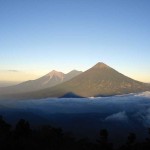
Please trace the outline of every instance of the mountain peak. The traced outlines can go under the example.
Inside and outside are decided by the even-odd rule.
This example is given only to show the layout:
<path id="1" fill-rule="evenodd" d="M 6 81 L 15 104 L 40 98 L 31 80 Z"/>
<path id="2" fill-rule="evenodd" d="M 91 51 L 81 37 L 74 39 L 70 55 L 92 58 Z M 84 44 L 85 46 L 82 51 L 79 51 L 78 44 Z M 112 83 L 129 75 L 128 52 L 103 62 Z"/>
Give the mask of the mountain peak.
<path id="1" fill-rule="evenodd" d="M 100 62 L 99 62 L 92 68 L 98 68 L 96 69 L 104 68 L 108 68 L 110 67 L 105 64 L 106 63 Z"/>
<path id="2" fill-rule="evenodd" d="M 58 71 L 54 70 L 53 70 L 49 73 L 60 73 Z"/>
<path id="3" fill-rule="evenodd" d="M 51 77 L 54 76 L 56 76 L 60 77 L 64 76 L 64 73 L 56 71 L 57 70 L 53 70 L 46 75 Z"/>
<path id="4" fill-rule="evenodd" d="M 82 73 L 82 71 L 79 71 L 75 69 L 69 72 L 68 71 L 68 75 L 70 73 Z"/>

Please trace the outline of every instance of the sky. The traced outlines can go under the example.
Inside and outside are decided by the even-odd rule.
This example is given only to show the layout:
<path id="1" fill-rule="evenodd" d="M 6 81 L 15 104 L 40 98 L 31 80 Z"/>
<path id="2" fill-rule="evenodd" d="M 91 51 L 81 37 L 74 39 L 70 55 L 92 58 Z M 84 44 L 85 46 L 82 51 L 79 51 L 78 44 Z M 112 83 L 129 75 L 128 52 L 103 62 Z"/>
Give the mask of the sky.
<path id="1" fill-rule="evenodd" d="M 149 10 L 150 0 L 12 0 L 0 0 L 0 81 L 23 81 L 37 78 L 53 70 L 57 70 L 66 73 L 74 69 L 85 71 L 94 65 L 98 62 L 103 62 L 124 74 L 137 80 L 145 82 L 150 82 L 150 8 Z"/>

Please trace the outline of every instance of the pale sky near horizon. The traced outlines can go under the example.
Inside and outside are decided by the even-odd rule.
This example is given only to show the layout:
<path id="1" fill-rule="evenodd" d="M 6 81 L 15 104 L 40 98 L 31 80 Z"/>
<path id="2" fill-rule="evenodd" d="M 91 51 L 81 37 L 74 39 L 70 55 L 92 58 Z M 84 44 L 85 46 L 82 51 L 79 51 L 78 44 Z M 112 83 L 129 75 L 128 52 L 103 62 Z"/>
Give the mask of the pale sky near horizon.
<path id="1" fill-rule="evenodd" d="M 37 78 L 53 70 L 57 70 L 66 73 L 74 69 L 80 70 L 84 71 L 96 64 L 98 62 L 103 62 L 122 73 L 137 80 L 145 82 L 150 82 L 150 8 L 149 10 L 150 0 L 79 0 L 18 0 L 0 0 L 0 81 L 22 81 Z"/>

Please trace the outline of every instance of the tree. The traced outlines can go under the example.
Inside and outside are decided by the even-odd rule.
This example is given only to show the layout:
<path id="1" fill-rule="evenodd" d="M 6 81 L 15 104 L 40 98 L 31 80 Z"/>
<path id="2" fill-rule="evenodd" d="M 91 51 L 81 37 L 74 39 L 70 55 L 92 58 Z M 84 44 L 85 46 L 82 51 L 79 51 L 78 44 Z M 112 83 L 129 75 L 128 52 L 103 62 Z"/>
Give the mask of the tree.
<path id="1" fill-rule="evenodd" d="M 4 121 L 2 116 L 0 116 L 0 137 L 6 136 L 10 133 L 11 125 L 7 123 Z"/>
<path id="2" fill-rule="evenodd" d="M 30 125 L 27 120 L 26 122 L 24 119 L 20 119 L 18 123 L 16 125 L 15 131 L 15 135 L 20 138 L 21 137 L 29 137 L 30 136 L 32 131 L 30 127 Z"/>
<path id="3" fill-rule="evenodd" d="M 112 143 L 109 143 L 108 140 L 109 133 L 108 132 L 106 129 L 101 129 L 103 130 L 100 130 L 99 136 L 99 140 L 97 140 L 98 142 L 98 147 L 103 150 L 112 150 L 113 148 Z"/>

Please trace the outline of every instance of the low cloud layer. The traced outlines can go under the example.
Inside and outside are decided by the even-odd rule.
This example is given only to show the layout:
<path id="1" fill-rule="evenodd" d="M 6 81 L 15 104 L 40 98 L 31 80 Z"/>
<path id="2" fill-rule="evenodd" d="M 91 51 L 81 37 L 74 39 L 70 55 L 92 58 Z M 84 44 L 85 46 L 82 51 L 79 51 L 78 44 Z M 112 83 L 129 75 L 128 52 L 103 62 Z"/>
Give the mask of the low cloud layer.
<path id="1" fill-rule="evenodd" d="M 118 121 L 127 122 L 128 121 L 128 117 L 125 111 L 121 111 L 123 112 L 119 112 L 111 115 L 107 117 L 106 117 L 105 121 Z"/>
<path id="2" fill-rule="evenodd" d="M 48 120 L 50 120 L 49 116 L 53 115 L 60 114 L 70 115 L 74 114 L 77 118 L 82 116 L 80 115 L 85 113 L 84 120 L 88 121 L 92 120 L 93 125 L 94 123 L 98 126 L 102 123 L 101 121 L 106 124 L 105 125 L 110 122 L 114 122 L 127 123 L 132 126 L 137 124 L 141 124 L 139 125 L 145 127 L 150 127 L 150 92 L 143 92 L 145 93 L 134 94 L 130 94 L 119 96 L 106 97 L 92 98 L 86 98 L 80 99 L 72 98 L 64 99 L 66 98 L 59 99 L 55 98 L 51 98 L 36 100 L 1 100 L 0 102 L 0 106 L 1 114 L 4 115 L 8 114 L 8 110 L 17 110 L 29 113 L 34 113 L 34 115 L 37 115 Z M 61 117 L 57 120 L 60 120 L 65 119 Z M 96 115 L 91 115 L 91 116 L 88 114 L 98 114 Z M 5 113 L 1 110 L 6 110 Z M 19 115 L 18 112 L 17 115 Z M 54 121 L 58 119 L 54 118 L 56 119 Z"/>

